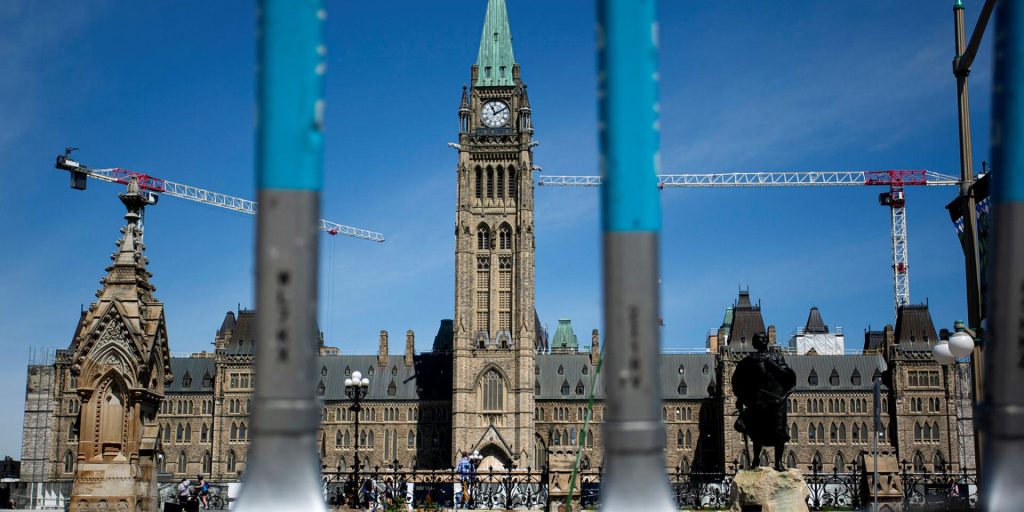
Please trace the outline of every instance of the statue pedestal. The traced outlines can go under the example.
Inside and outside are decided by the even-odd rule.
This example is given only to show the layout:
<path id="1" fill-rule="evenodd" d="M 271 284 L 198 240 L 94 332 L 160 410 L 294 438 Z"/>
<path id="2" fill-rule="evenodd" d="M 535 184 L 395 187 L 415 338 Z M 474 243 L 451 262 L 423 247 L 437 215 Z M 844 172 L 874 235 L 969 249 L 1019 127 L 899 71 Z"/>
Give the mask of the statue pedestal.
<path id="1" fill-rule="evenodd" d="M 732 486 L 730 511 L 735 512 L 759 511 L 764 512 L 803 512 L 808 511 L 807 501 L 809 490 L 799 470 L 791 469 L 781 473 L 770 468 L 758 468 L 751 470 L 742 470 L 737 473 Z"/>

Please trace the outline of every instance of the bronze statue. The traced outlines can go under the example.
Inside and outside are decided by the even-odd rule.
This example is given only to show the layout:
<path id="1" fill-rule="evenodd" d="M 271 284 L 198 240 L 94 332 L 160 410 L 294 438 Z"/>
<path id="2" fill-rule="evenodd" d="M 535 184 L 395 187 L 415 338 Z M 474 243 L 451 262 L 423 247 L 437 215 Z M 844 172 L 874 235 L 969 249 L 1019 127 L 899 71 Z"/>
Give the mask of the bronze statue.
<path id="1" fill-rule="evenodd" d="M 796 376 L 792 369 L 788 367 L 780 353 L 768 351 L 768 337 L 764 332 L 754 334 L 753 344 L 757 352 L 747 356 L 739 362 L 732 378 L 733 392 L 737 398 L 738 418 L 735 425 L 735 429 L 752 439 L 754 450 L 751 460 L 752 467 L 759 467 L 762 446 L 774 446 L 775 469 L 783 472 L 782 459 L 785 444 L 789 439 L 787 419 L 787 399 L 795 386 Z"/>

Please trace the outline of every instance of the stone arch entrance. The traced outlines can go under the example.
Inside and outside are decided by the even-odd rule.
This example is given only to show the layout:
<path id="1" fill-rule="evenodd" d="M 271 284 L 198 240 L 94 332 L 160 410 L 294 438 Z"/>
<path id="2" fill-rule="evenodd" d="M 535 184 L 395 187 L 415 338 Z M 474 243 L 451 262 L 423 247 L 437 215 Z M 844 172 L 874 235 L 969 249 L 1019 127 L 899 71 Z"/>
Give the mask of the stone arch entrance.
<path id="1" fill-rule="evenodd" d="M 478 467 L 478 472 L 503 471 L 511 466 L 511 457 L 503 450 L 499 447 L 493 444 L 488 444 L 479 450 L 482 459 Z"/>

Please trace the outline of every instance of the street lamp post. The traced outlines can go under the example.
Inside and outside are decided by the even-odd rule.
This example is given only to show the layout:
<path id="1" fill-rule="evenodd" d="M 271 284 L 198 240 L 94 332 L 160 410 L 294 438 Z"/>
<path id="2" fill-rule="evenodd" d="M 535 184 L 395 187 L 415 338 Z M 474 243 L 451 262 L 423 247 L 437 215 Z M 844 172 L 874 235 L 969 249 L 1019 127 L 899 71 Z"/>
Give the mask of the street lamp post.
<path id="1" fill-rule="evenodd" d="M 949 368 L 952 364 L 951 369 L 955 379 L 955 390 L 956 410 L 959 411 L 959 404 L 961 399 L 959 390 L 960 386 L 959 369 L 960 359 L 973 355 L 975 348 L 975 342 L 972 333 L 967 329 L 962 321 L 956 321 L 954 325 L 955 331 L 948 340 L 941 340 L 932 348 L 933 358 L 940 364 Z M 964 456 L 967 450 L 961 446 L 963 441 L 961 419 L 958 413 L 956 421 L 957 440 L 959 451 L 958 456 L 961 467 L 965 467 Z M 947 407 L 947 430 L 949 430 L 949 412 Z M 950 456 L 952 456 L 952 450 L 951 439 L 949 443 Z"/>
<path id="2" fill-rule="evenodd" d="M 359 500 L 359 493 L 361 490 L 361 483 L 359 477 L 361 465 L 359 456 L 360 438 L 359 422 L 360 420 L 360 413 L 362 409 L 361 400 L 366 397 L 368 390 L 369 380 L 358 371 L 353 371 L 351 378 L 345 379 L 345 391 L 347 396 L 354 402 L 349 406 L 349 410 L 353 412 L 355 416 L 354 424 L 355 436 L 353 475 L 357 503 Z"/>
<path id="3" fill-rule="evenodd" d="M 476 507 L 477 475 L 478 469 L 483 457 L 478 450 L 474 450 L 468 457 L 471 468 L 471 472 L 468 479 L 464 484 L 469 497 L 469 505 L 475 508 Z"/>
<path id="4" fill-rule="evenodd" d="M 968 326 L 984 337 L 981 322 L 986 316 L 981 287 L 981 259 L 978 236 L 976 201 L 973 188 L 974 179 L 972 155 L 968 82 L 968 76 L 996 0 L 987 0 L 983 6 L 976 25 L 968 44 L 964 23 L 964 8 L 962 0 L 955 0 L 953 10 L 954 16 L 955 54 L 952 64 L 952 71 L 956 79 L 957 93 L 960 168 L 961 172 L 960 189 L 958 200 L 963 220 L 963 227 L 968 317 Z M 980 343 L 971 354 L 971 362 L 973 402 L 976 406 L 981 397 L 983 370 L 981 347 Z M 983 440 L 979 431 L 974 435 L 976 456 L 980 472 Z"/>

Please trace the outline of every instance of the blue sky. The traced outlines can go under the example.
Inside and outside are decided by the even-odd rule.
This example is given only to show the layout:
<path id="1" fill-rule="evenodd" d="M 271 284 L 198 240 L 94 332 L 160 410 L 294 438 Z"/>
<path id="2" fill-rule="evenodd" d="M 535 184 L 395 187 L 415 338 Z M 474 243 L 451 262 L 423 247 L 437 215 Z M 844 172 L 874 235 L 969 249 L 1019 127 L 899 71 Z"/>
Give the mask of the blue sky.
<path id="1" fill-rule="evenodd" d="M 123 167 L 229 194 L 253 198 L 253 116 L 255 40 L 254 2 L 0 2 L 0 214 L 1 348 L 0 453 L 19 457 L 25 368 L 30 347 L 67 347 L 81 306 L 92 300 L 124 214 L 113 185 L 93 182 L 84 193 L 67 188 L 67 176 L 52 169 L 53 156 L 68 143 L 81 147 L 80 160 L 96 167 Z M 663 172 L 924 168 L 948 174 L 958 174 L 951 2 L 661 1 L 660 6 Z M 453 236 L 456 155 L 445 143 L 456 139 L 458 99 L 477 52 L 485 0 L 440 0 L 432 2 L 329 2 L 324 218 L 386 233 L 385 245 L 339 237 L 323 237 L 320 321 L 328 341 L 346 353 L 373 353 L 379 329 L 416 332 L 418 350 L 428 350 L 441 319 L 453 316 Z M 848 346 L 859 346 L 864 328 L 893 322 L 888 210 L 877 204 L 878 187 L 833 189 L 677 189 L 663 191 L 662 283 L 663 345 L 668 349 L 703 348 L 707 330 L 717 327 L 740 286 L 747 286 L 783 339 L 818 305 L 827 323 L 845 328 Z M 208 349 L 225 311 L 252 305 L 254 222 L 250 217 L 167 198 L 148 211 L 146 242 L 158 296 L 166 306 L 172 350 L 177 354 Z M 508 0 L 516 59 L 530 88 L 537 138 L 536 162 L 548 174 L 597 174 L 594 15 L 592 1 Z M 598 191 L 594 189 L 537 188 L 537 307 L 543 322 L 553 328 L 559 317 L 571 317 L 582 342 L 600 326 Z M 953 188 L 911 188 L 907 192 L 912 301 L 928 300 L 939 328 L 965 316 L 962 254 L 943 206 L 956 194 Z M 988 159 L 992 53 L 988 35 L 971 74 L 975 163 Z M 981 1 L 967 2 L 967 21 L 972 27 Z"/>

